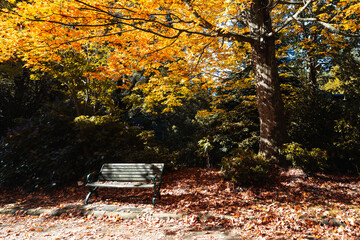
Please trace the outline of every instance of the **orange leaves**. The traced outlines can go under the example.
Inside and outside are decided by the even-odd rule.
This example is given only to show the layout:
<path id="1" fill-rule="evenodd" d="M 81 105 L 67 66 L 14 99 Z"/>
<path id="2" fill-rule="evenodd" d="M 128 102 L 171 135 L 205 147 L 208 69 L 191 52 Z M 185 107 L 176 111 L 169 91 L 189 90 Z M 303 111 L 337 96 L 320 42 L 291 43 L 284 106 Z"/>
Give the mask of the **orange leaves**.
<path id="1" fill-rule="evenodd" d="M 173 24 L 179 29 L 192 27 L 186 21 L 186 9 L 183 2 L 178 1 L 129 1 L 114 3 L 113 7 L 102 1 L 98 1 L 84 1 L 84 4 L 74 1 L 34 1 L 28 4 L 23 2 L 18 5 L 17 13 L 22 19 L 17 19 L 16 15 L 8 15 L 8 20 L 13 23 L 26 21 L 28 24 L 26 32 L 15 34 L 10 33 L 5 36 L 11 36 L 10 42 L 18 42 L 17 46 L 12 49 L 19 49 L 30 67 L 41 65 L 43 60 L 47 59 L 58 62 L 54 49 L 64 50 L 69 48 L 80 52 L 84 43 L 88 42 L 105 43 L 114 48 L 110 55 L 111 60 L 117 59 L 121 61 L 110 61 L 109 68 L 115 72 L 121 68 L 123 72 L 127 74 L 125 68 L 131 68 L 145 66 L 150 64 L 151 68 L 157 68 L 163 61 L 174 60 L 175 55 L 182 56 L 181 47 L 188 45 L 187 40 L 181 38 L 178 44 L 161 39 L 154 38 L 154 33 L 166 36 L 174 36 L 180 32 L 165 26 L 168 20 L 160 9 L 160 4 L 167 11 L 174 11 Z M 214 18 L 210 11 L 216 9 L 222 1 L 201 2 L 197 1 L 193 3 L 199 11 L 201 10 L 205 17 Z M 117 55 L 127 52 L 127 59 L 131 59 L 132 63 L 124 64 Z M 1 49 L 7 53 L 6 58 L 10 57 L 13 53 L 5 47 Z M 4 26 L 11 26 L 7 22 Z M 149 31 L 138 31 L 144 29 Z M 16 30 L 16 24 L 13 29 Z"/>
<path id="2" fill-rule="evenodd" d="M 34 231 L 41 232 L 44 230 L 41 228 L 30 228 L 29 231 Z"/>
<path id="3" fill-rule="evenodd" d="M 360 14 L 360 3 L 355 4 L 351 5 L 346 9 L 345 13 L 345 17 L 355 16 Z"/>
<path id="4" fill-rule="evenodd" d="M 219 239 L 232 237 L 236 239 L 355 239 L 360 238 L 360 215 L 358 202 L 360 190 L 359 180 L 355 178 L 337 177 L 326 175 L 315 175 L 311 178 L 303 177 L 300 170 L 292 169 L 283 174 L 282 182 L 271 188 L 232 188 L 230 183 L 222 180 L 220 171 L 212 169 L 201 169 L 191 168 L 166 174 L 163 179 L 164 185 L 161 191 L 163 197 L 155 209 L 144 203 L 144 197 L 152 197 L 151 192 L 138 191 L 139 195 L 131 193 L 132 197 L 130 204 L 128 194 L 119 194 L 119 190 L 107 189 L 105 195 L 116 202 L 103 201 L 98 205 L 88 206 L 97 210 L 108 207 L 128 209 L 145 209 L 146 214 L 140 217 L 126 220 L 114 215 L 95 217 L 94 215 L 82 216 L 80 211 L 86 190 L 85 186 L 74 186 L 62 189 L 56 189 L 48 193 L 42 192 L 28 193 L 20 191 L 1 190 L 0 197 L 0 203 L 1 207 L 11 202 L 19 202 L 18 208 L 33 208 L 53 206 L 57 204 L 57 208 L 72 210 L 60 217 L 43 215 L 38 217 L 19 215 L 0 215 L 1 228 L 0 234 L 3 238 L 32 239 L 79 239 L 86 238 L 103 239 L 109 237 L 130 239 L 135 238 L 142 239 L 147 238 L 152 239 L 157 236 L 164 236 L 169 239 L 186 238 L 191 239 L 195 236 L 202 237 L 205 231 L 204 238 Z M 151 214 L 160 212 L 177 217 L 166 220 L 154 217 Z M 294 195 L 303 196 L 305 192 L 307 197 L 302 200 Z"/>
<path id="5" fill-rule="evenodd" d="M 49 72 L 49 63 L 62 64 L 62 54 L 69 51 L 85 56 L 92 55 L 86 49 L 88 45 L 106 47 L 106 53 L 102 53 L 103 60 L 87 57 L 87 61 L 96 63 L 91 69 L 87 69 L 82 76 L 94 81 L 107 80 L 115 80 L 138 71 L 144 71 L 144 77 L 153 76 L 151 80 L 138 88 L 147 94 L 144 105 L 152 108 L 163 104 L 165 113 L 178 105 L 186 98 L 190 98 L 192 93 L 206 93 L 212 95 L 219 87 L 230 88 L 249 86 L 251 81 L 242 79 L 227 86 L 222 80 L 228 78 L 230 73 L 237 71 L 248 64 L 251 57 L 250 44 L 244 44 L 234 36 L 241 34 L 250 35 L 246 12 L 253 2 L 246 0 L 196 0 L 192 1 L 170 0 L 128 0 L 111 2 L 103 0 L 65 1 L 35 0 L 30 2 L 20 2 L 14 10 L 15 14 L 7 10 L 0 17 L 0 52 L 0 61 L 4 61 L 14 56 L 23 58 L 27 66 Z M 342 47 L 343 39 L 337 35 L 325 30 L 317 24 L 298 24 L 302 21 L 292 21 L 280 31 L 280 40 L 276 43 L 284 48 L 278 49 L 278 57 L 287 57 L 288 52 L 311 52 L 312 56 L 323 57 L 330 53 L 334 53 L 333 47 Z M 360 28 L 359 20 L 360 4 L 354 0 L 343 0 L 334 2 L 329 0 L 314 3 L 312 8 L 307 8 L 303 13 L 304 17 L 314 18 L 334 24 L 340 23 L 343 31 L 358 32 Z M 303 6 L 298 4 L 277 4 L 271 13 L 273 23 L 275 27 L 280 26 Z M 328 6 L 336 8 L 328 11 Z M 161 72 L 161 68 L 167 71 Z"/>

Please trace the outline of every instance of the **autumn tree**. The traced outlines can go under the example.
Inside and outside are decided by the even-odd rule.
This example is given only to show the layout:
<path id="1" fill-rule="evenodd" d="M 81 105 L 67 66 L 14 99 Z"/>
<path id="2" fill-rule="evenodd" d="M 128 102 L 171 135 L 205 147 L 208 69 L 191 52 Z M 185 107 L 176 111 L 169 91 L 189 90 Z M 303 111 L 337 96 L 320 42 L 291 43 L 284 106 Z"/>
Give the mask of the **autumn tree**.
<path id="1" fill-rule="evenodd" d="M 356 0 L 308 0 L 304 1 L 246 0 L 163 0 L 153 1 L 145 0 L 105 1 L 101 0 L 45 1 L 34 0 L 28 3 L 19 3 L 14 10 L 3 10 L 0 26 L 3 40 L 1 59 L 5 60 L 15 54 L 22 57 L 29 67 L 44 70 L 43 61 L 59 61 L 59 51 L 70 48 L 80 52 L 84 50 L 84 45 L 90 42 L 110 47 L 107 66 L 99 71 L 99 78 L 118 79 L 135 71 L 156 72 L 164 63 L 167 69 L 166 77 L 160 72 L 152 74 L 148 87 L 168 91 L 161 103 L 178 105 L 177 97 L 189 98 L 189 88 L 197 83 L 211 95 L 217 87 L 223 85 L 228 74 L 242 67 L 241 63 L 251 57 L 256 87 L 257 103 L 260 121 L 260 143 L 259 150 L 262 155 L 278 164 L 280 157 L 279 150 L 286 139 L 286 128 L 283 103 L 281 95 L 276 52 L 277 39 L 292 29 L 300 30 L 299 25 L 313 23 L 315 28 L 321 28 L 320 34 L 329 38 L 343 34 L 349 37 L 359 36 L 359 21 L 360 3 Z M 166 87 L 173 87 L 179 84 L 183 86 L 176 94 L 171 94 Z M 318 11 L 317 7 L 329 9 L 325 11 Z"/>

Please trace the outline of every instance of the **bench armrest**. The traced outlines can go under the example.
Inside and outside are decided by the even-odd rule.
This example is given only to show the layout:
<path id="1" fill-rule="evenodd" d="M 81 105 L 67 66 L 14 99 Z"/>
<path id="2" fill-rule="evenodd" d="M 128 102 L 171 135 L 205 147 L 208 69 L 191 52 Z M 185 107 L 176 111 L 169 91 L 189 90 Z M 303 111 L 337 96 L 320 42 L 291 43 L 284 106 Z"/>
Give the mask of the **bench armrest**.
<path id="1" fill-rule="evenodd" d="M 97 181 L 99 176 L 99 173 L 95 172 L 91 172 L 93 173 L 89 173 L 86 178 L 86 183 L 92 183 Z"/>
<path id="2" fill-rule="evenodd" d="M 159 181 L 159 178 L 156 173 L 152 180 L 154 184 Z"/>

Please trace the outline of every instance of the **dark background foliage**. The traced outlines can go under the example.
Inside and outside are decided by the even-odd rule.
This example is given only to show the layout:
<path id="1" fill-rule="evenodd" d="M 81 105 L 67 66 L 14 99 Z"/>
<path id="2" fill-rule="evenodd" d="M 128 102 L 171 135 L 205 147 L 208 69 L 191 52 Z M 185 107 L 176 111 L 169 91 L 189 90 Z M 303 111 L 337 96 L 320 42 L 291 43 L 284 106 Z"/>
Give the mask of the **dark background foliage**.
<path id="1" fill-rule="evenodd" d="M 97 94 L 96 111 L 90 111 L 83 115 L 79 115 L 79 108 L 94 109 L 90 101 L 81 102 L 76 94 L 69 94 L 71 88 L 47 73 L 35 73 L 23 67 L 23 63 L 19 61 L 11 61 L 0 65 L 0 185 L 4 187 L 21 186 L 29 190 L 62 186 L 78 180 L 83 180 L 86 174 L 97 169 L 105 162 L 165 162 L 168 171 L 185 167 L 214 167 L 222 170 L 225 176 L 240 185 L 251 185 L 262 184 L 275 176 L 267 162 L 255 154 L 258 150 L 259 136 L 259 122 L 255 96 L 255 89 L 252 85 L 232 88 L 218 88 L 210 94 L 198 92 L 191 98 L 183 100 L 181 106 L 174 107 L 172 111 L 162 112 L 164 108 L 161 102 L 153 109 L 144 108 L 145 94 L 135 87 L 148 81 L 140 72 L 128 77 L 133 85 L 127 89 L 114 88 L 110 95 Z M 286 159 L 286 165 L 298 167 L 309 173 L 318 172 L 329 172 L 341 174 L 359 175 L 360 167 L 360 122 L 359 73 L 360 63 L 356 44 L 341 52 L 337 57 L 317 72 L 317 84 L 310 83 L 308 77 L 302 74 L 301 64 L 289 72 L 289 68 L 280 66 L 293 64 L 293 59 L 289 58 L 279 62 L 283 95 L 288 123 L 288 143 L 284 145 L 282 152 Z M 239 73 L 234 73 L 226 82 L 231 85 L 250 77 L 252 73 L 249 67 Z M 80 93 L 85 92 L 84 87 L 75 89 Z M 343 84 L 333 86 L 338 80 Z"/>

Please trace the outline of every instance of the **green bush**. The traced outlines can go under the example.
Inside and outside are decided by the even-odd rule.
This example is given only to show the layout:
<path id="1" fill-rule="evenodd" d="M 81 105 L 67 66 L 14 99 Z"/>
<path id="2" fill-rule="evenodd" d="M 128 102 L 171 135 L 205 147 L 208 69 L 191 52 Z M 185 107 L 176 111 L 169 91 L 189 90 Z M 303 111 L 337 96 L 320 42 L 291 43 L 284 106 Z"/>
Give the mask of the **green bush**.
<path id="1" fill-rule="evenodd" d="M 48 188 L 59 185 L 67 184 L 84 176 L 87 170 L 91 168 L 94 162 L 99 162 L 101 153 L 107 150 L 101 151 L 96 147 L 97 153 L 87 141 L 92 136 L 92 142 L 102 142 L 101 138 L 88 128 L 84 131 L 80 131 L 75 125 L 71 117 L 54 113 L 49 114 L 43 114 L 41 117 L 30 120 L 22 120 L 23 123 L 9 132 L 8 136 L 2 139 L 0 147 L 0 185 L 9 187 L 14 186 L 21 186 L 29 190 L 33 190 L 41 188 Z M 105 133 L 103 137 L 109 137 Z"/>
<path id="2" fill-rule="evenodd" d="M 237 185 L 249 186 L 252 185 L 263 185 L 272 181 L 273 181 L 276 175 L 275 172 L 274 165 L 269 162 L 269 161 L 258 155 L 257 155 L 250 151 L 246 151 L 239 149 L 230 157 L 224 157 L 221 162 L 222 170 L 224 178 L 232 181 Z"/>
<path id="3" fill-rule="evenodd" d="M 87 160 L 86 165 L 87 167 L 97 169 L 103 162 L 127 162 L 131 161 L 133 153 L 143 149 L 143 142 L 136 136 L 140 133 L 141 129 L 130 126 L 126 123 L 117 121 L 117 119 L 107 116 L 81 116 L 76 118 L 74 122 L 76 133 L 75 137 L 77 144 L 82 147 L 84 156 Z"/>
<path id="4" fill-rule="evenodd" d="M 0 144 L 0 185 L 9 187 L 14 186 L 21 186 L 29 190 L 56 186 L 60 183 L 67 183 L 75 179 L 78 175 L 83 174 L 83 169 L 82 162 L 78 161 L 77 157 L 81 154 L 81 148 L 77 145 L 74 136 L 74 129 L 71 124 L 71 119 L 64 117 L 60 118 L 50 114 L 44 115 L 37 119 L 23 120 L 24 123 L 15 128 L 9 132 L 7 137 L 3 138 Z"/>
<path id="5" fill-rule="evenodd" d="M 289 142 L 294 142 L 299 143 L 303 146 L 308 149 L 314 148 L 327 149 L 331 147 L 334 136 L 334 121 L 342 115 L 341 110 L 340 103 L 330 96 L 332 95 L 322 91 L 314 91 L 309 88 L 300 88 L 302 89 L 297 89 L 295 97 L 291 98 L 291 101 L 287 101 L 286 108 L 289 121 Z"/>
<path id="6" fill-rule="evenodd" d="M 211 112 L 203 111 L 196 116 L 196 119 L 200 126 L 199 137 L 197 141 L 197 147 L 196 151 L 198 155 L 198 159 L 203 163 L 202 166 L 206 166 L 209 163 L 214 166 L 218 166 L 222 158 L 226 157 L 231 158 L 238 148 L 248 151 L 258 151 L 259 141 L 259 123 L 257 110 L 254 104 L 248 105 L 244 103 L 237 103 L 233 110 L 222 110 Z"/>
<path id="7" fill-rule="evenodd" d="M 152 132 L 143 130 L 138 126 L 131 126 L 114 118 L 107 116 L 81 116 L 75 119 L 67 114 L 52 111 L 48 113 L 44 113 L 39 117 L 28 120 L 23 118 L 16 128 L 10 130 L 7 136 L 1 139 L 0 144 L 0 186 L 9 187 L 20 186 L 30 190 L 65 185 L 77 180 L 83 179 L 86 174 L 94 170 L 98 170 L 103 162 L 157 162 L 176 163 L 177 159 L 176 153 L 156 143 Z"/>
<path id="8" fill-rule="evenodd" d="M 282 152 L 285 156 L 288 161 L 291 162 L 294 167 L 299 167 L 306 172 L 319 172 L 324 171 L 328 168 L 327 157 L 326 151 L 322 150 L 318 148 L 313 148 L 310 150 L 308 150 L 298 143 L 293 142 L 286 144 Z"/>
<path id="9" fill-rule="evenodd" d="M 359 168 L 360 170 L 360 134 L 359 121 L 357 117 L 354 117 L 352 121 L 345 119 L 341 119 L 335 122 L 336 124 L 334 128 L 336 135 L 334 139 L 332 147 L 329 152 L 332 157 L 332 162 L 340 171 L 344 171 L 351 173 L 360 175 Z"/>

